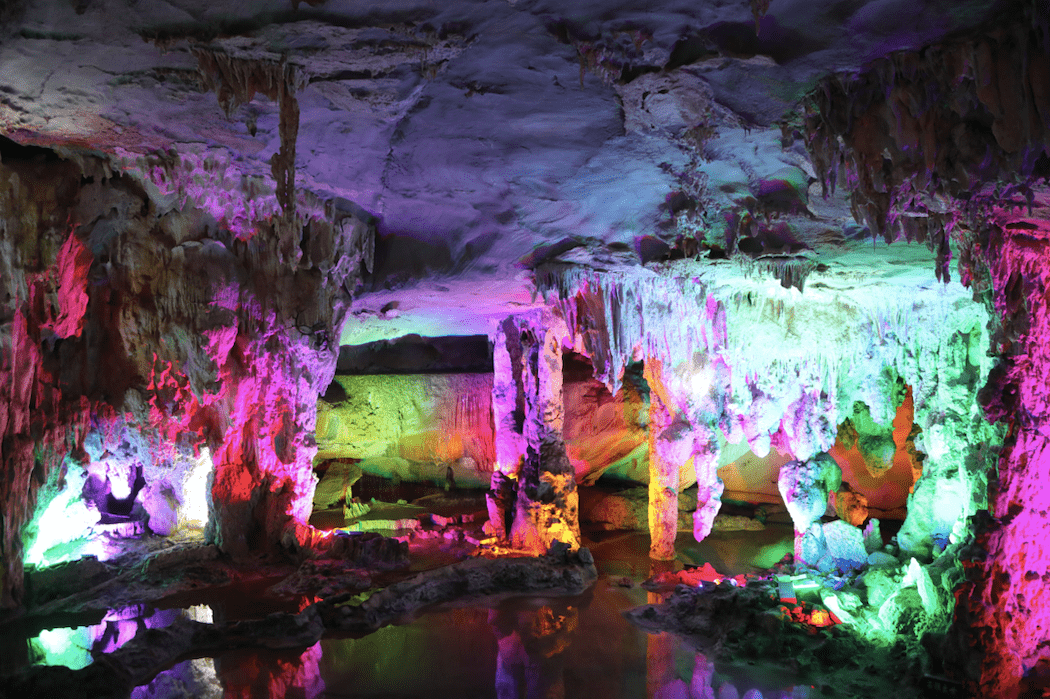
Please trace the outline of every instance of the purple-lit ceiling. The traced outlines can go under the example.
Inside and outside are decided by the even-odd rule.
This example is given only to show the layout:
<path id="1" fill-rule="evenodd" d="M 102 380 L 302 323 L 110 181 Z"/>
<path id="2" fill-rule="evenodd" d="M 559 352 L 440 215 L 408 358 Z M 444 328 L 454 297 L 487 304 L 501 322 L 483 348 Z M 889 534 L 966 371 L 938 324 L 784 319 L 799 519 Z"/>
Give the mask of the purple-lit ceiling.
<path id="1" fill-rule="evenodd" d="M 82 1 L 17 3 L 7 11 L 0 57 L 0 130 L 19 142 L 89 147 L 106 152 L 169 195 L 187 197 L 231 227 L 277 207 L 270 159 L 281 150 L 279 99 L 242 66 L 259 62 L 283 65 L 300 112 L 294 155 L 296 187 L 377 217 L 376 286 L 399 285 L 437 272 L 449 281 L 419 290 L 428 297 L 458 290 L 458 280 L 516 278 L 518 268 L 547 260 L 632 264 L 662 255 L 689 226 L 718 226 L 739 213 L 782 215 L 785 224 L 755 254 L 817 254 L 829 231 L 851 226 L 844 199 L 821 201 L 801 135 L 798 101 L 829 71 L 850 71 L 889 51 L 912 48 L 985 20 L 993 1 L 937 2 L 776 0 L 761 17 L 762 3 L 732 2 L 541 2 L 199 2 L 133 3 Z M 418 331 L 428 334 L 474 332 L 464 314 L 450 309 L 445 324 L 413 317 L 408 303 L 400 323 L 348 329 L 348 342 Z M 261 92 L 244 104 L 234 93 L 221 108 L 215 90 L 239 82 Z M 521 294 L 518 284 L 484 291 L 487 300 L 518 304 Z M 387 295 L 361 301 L 358 323 L 390 302 Z M 252 212 L 241 211 L 237 190 L 255 176 Z M 474 305 L 471 286 L 447 304 Z M 165 176 L 156 163 L 177 150 Z"/>

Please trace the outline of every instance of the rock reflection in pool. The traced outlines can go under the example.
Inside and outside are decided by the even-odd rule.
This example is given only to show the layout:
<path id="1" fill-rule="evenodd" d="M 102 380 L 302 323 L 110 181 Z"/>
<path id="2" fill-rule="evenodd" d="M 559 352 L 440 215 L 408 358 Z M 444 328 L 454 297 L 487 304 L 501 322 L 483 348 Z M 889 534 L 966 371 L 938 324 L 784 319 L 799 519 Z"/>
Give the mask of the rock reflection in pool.
<path id="1" fill-rule="evenodd" d="M 647 602 L 645 590 L 620 587 L 603 577 L 587 595 L 568 598 L 536 598 L 508 600 L 490 609 L 475 607 L 446 608 L 432 611 L 404 625 L 387 627 L 360 639 L 323 639 L 319 668 L 329 697 L 496 697 L 502 699 L 569 697 L 676 699 L 713 699 L 718 696 L 753 699 L 800 699 L 818 696 L 803 688 L 762 686 L 746 677 L 719 674 L 708 660 L 673 634 L 648 635 L 625 620 L 621 612 Z"/>
<path id="2" fill-rule="evenodd" d="M 322 653 L 321 642 L 303 651 L 268 651 L 255 649 L 225 653 L 215 660 L 216 672 L 224 690 L 223 699 L 313 699 L 326 696 L 355 696 L 353 691 L 327 693 L 319 668 Z M 159 696 L 152 699 L 163 699 Z"/>

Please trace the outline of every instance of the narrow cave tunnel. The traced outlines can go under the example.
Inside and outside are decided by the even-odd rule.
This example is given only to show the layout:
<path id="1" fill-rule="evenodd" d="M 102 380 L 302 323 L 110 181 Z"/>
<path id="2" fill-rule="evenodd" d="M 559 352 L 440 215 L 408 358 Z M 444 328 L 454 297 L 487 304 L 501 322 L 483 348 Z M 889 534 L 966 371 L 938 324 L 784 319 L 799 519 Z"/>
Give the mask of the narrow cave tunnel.
<path id="1" fill-rule="evenodd" d="M 1050 476 L 1046 367 L 1050 365 L 1050 13 L 1035 0 L 582 2 L 570 12 L 548 0 L 228 3 L 19 0 L 0 10 L 0 697 L 597 697 L 1050 697 L 1050 523 L 1043 486 Z"/>

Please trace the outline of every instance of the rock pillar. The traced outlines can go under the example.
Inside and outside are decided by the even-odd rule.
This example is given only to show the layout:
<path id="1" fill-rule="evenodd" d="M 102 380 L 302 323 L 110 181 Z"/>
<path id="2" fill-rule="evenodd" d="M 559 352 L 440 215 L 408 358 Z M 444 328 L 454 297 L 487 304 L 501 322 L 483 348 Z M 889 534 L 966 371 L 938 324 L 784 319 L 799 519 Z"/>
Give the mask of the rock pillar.
<path id="1" fill-rule="evenodd" d="M 649 432 L 648 443 L 649 473 L 649 493 L 648 518 L 651 541 L 650 557 L 659 560 L 670 560 L 674 558 L 678 518 L 679 469 L 692 454 L 693 442 L 690 427 L 665 401 L 660 390 L 654 388 L 658 383 L 658 377 L 653 374 L 651 361 L 645 364 L 645 377 L 650 387 Z"/>
<path id="2" fill-rule="evenodd" d="M 562 320 L 545 311 L 523 316 L 510 317 L 501 322 L 494 333 L 494 361 L 493 410 L 496 435 L 496 465 L 488 497 L 489 531 L 500 539 L 509 540 L 512 546 L 537 553 L 545 552 L 553 541 L 562 541 L 574 548 L 579 547 L 578 501 L 574 473 L 562 440 L 563 412 L 561 339 L 567 334 Z"/>
<path id="3" fill-rule="evenodd" d="M 723 485 L 717 474 L 720 451 L 716 430 L 699 419 L 690 419 L 691 407 L 702 404 L 707 396 L 697 396 L 695 386 L 709 385 L 708 381 L 694 381 L 691 376 L 684 377 L 680 374 L 693 372 L 690 364 L 668 372 L 659 359 L 649 358 L 645 364 L 644 375 L 649 387 L 650 402 L 649 425 L 649 523 L 651 539 L 650 557 L 659 560 L 673 560 L 678 517 L 678 494 L 684 478 L 689 479 L 688 471 L 684 477 L 681 471 L 692 463 L 698 486 L 698 504 L 694 516 L 694 536 L 699 542 L 711 532 L 714 518 L 720 508 Z"/>

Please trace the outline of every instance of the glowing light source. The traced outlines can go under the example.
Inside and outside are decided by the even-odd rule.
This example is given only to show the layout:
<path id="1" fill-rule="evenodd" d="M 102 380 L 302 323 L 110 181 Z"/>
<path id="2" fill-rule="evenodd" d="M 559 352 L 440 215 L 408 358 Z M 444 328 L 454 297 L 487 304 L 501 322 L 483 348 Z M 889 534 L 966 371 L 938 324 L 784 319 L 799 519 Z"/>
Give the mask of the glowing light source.
<path id="1" fill-rule="evenodd" d="M 104 541 L 97 538 L 94 529 L 99 520 L 99 512 L 81 498 L 87 473 L 76 461 L 68 460 L 64 463 L 65 479 L 63 487 L 59 489 L 56 481 L 41 491 L 41 498 L 52 497 L 44 506 L 38 506 L 34 517 L 24 534 L 25 560 L 26 565 L 46 566 L 95 554 L 101 560 L 108 559 L 108 551 Z"/>
<path id="2" fill-rule="evenodd" d="M 691 386 L 694 396 L 707 395 L 710 391 L 712 383 L 710 373 L 706 371 L 702 370 L 693 374 L 691 378 Z"/>
<path id="3" fill-rule="evenodd" d="M 205 447 L 201 449 L 200 455 L 195 461 L 184 483 L 183 488 L 181 505 L 178 516 L 179 528 L 184 529 L 204 530 L 208 523 L 209 476 L 213 471 L 213 464 L 209 448 Z"/>

